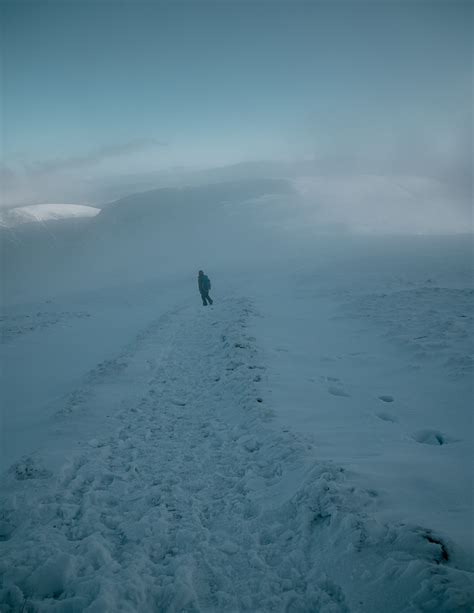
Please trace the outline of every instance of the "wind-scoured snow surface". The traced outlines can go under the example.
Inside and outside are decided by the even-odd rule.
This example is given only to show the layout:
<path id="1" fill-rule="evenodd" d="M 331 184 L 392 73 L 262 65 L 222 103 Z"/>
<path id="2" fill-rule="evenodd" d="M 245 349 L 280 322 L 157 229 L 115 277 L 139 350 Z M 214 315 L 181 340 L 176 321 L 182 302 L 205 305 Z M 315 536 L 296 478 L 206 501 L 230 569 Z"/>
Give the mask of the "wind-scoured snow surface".
<path id="1" fill-rule="evenodd" d="M 146 193 L 119 201 L 83 225 L 55 225 L 5 234 L 3 242 L 5 275 L 9 295 L 2 312 L 2 462 L 0 512 L 0 611 L 5 612 L 199 611 L 390 612 L 471 612 L 474 605 L 472 543 L 472 422 L 473 298 L 470 237 L 359 237 L 322 233 L 304 223 L 307 207 L 284 182 L 258 181 Z M 211 276 L 214 307 L 201 307 L 196 278 L 199 267 Z M 22 277 L 17 279 L 10 268 L 17 263 Z"/>
<path id="2" fill-rule="evenodd" d="M 270 413 L 260 387 L 266 369 L 254 338 L 249 332 L 255 313 L 249 300 L 227 299 L 219 308 L 205 313 L 192 306 L 153 321 L 121 355 L 91 373 L 83 402 L 85 412 L 95 405 L 109 414 L 107 433 L 84 442 L 84 449 L 52 475 L 35 457 L 14 464 L 7 475 L 16 494 L 3 506 L 3 542 L 2 571 L 7 588 L 1 593 L 8 610 L 20 609 L 25 599 L 32 610 L 94 610 L 249 611 L 290 610 L 301 611 L 414 610 L 432 601 L 438 611 L 460 610 L 467 602 L 468 575 L 449 566 L 449 550 L 440 536 L 425 527 L 378 523 L 370 515 L 377 492 L 354 487 L 343 467 L 318 460 L 317 448 L 306 438 L 272 426 Z M 67 423 L 67 410 L 57 417 L 58 429 Z"/>

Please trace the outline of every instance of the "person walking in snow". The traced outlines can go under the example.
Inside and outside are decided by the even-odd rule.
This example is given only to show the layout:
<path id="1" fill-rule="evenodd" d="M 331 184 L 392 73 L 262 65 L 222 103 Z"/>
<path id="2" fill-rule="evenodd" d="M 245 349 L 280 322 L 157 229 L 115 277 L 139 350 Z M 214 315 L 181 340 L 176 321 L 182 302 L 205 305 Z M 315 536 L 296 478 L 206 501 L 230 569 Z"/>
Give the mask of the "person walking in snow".
<path id="1" fill-rule="evenodd" d="M 200 294 L 203 302 L 203 306 L 207 306 L 207 304 L 213 305 L 213 301 L 209 295 L 209 291 L 211 288 L 211 284 L 208 276 L 204 274 L 204 273 L 201 269 L 198 274 L 198 285 Z"/>

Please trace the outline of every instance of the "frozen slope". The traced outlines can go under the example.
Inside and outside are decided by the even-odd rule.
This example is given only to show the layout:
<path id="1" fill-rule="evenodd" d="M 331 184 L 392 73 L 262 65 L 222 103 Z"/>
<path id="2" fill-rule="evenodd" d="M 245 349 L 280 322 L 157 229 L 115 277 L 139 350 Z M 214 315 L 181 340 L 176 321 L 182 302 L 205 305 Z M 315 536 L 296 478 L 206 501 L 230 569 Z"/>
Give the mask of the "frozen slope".
<path id="1" fill-rule="evenodd" d="M 268 399 L 262 393 L 265 363 L 254 338 L 249 332 L 259 314 L 248 299 L 229 298 L 210 311 L 192 306 L 153 321 L 122 354 L 93 371 L 74 411 L 85 421 L 91 411 L 99 411 L 107 427 L 95 436 L 81 442 L 58 472 L 50 470 L 47 455 L 31 457 L 14 465 L 5 478 L 11 494 L 3 500 L 1 572 L 3 576 L 2 602 L 5 611 L 28 609 L 84 611 L 267 611 L 271 610 L 364 611 L 470 611 L 470 573 L 451 565 L 449 549 L 437 532 L 421 526 L 374 520 L 377 493 L 355 484 L 352 474 L 336 463 L 321 460 L 312 439 L 276 425 Z M 57 417 L 58 434 L 71 427 L 69 409 Z"/>
<path id="2" fill-rule="evenodd" d="M 459 562 L 473 565 L 473 423 L 472 419 L 473 381 L 473 314 L 474 292 L 470 278 L 470 239 L 437 239 L 371 241 L 366 239 L 351 247 L 349 260 L 341 257 L 295 260 L 247 287 L 263 314 L 258 330 L 268 364 L 268 393 L 278 422 L 300 432 L 313 434 L 320 458 L 339 462 L 379 493 L 379 517 L 417 522 L 438 529 L 445 539 L 452 541 Z"/>
<path id="3" fill-rule="evenodd" d="M 155 611 L 471 611 L 473 603 L 472 482 L 472 237 L 358 237 L 316 225 L 309 200 L 300 199 L 285 182 L 258 181 L 250 183 L 155 191 L 121 200 L 91 219 L 19 227 L 3 245 L 2 364 L 2 473 L 0 479 L 0 603 L 5 611 Z M 215 307 L 204 311 L 197 295 L 196 272 L 201 267 L 212 277 Z"/>
<path id="4" fill-rule="evenodd" d="M 170 309 L 176 302 L 182 302 L 187 293 L 185 285 L 162 281 L 158 283 L 132 284 L 128 286 L 61 295 L 43 301 L 5 307 L 0 318 L 1 343 L 0 348 L 0 379 L 2 414 L 0 437 L 0 470 L 4 470 L 23 455 L 47 444 L 49 432 L 54 425 L 54 416 L 68 395 L 95 366 L 116 353 L 151 320 Z"/>

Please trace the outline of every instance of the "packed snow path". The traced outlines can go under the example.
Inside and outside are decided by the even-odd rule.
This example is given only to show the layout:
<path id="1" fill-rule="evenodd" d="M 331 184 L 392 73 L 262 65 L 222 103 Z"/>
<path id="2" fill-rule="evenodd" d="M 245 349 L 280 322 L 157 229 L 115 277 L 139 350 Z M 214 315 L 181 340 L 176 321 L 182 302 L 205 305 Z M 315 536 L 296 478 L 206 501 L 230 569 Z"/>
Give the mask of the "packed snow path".
<path id="1" fill-rule="evenodd" d="M 212 309 L 184 308 L 157 320 L 114 360 L 98 365 L 81 388 L 70 394 L 58 414 L 59 429 L 98 410 L 109 419 L 109 430 L 88 441 L 83 453 L 75 453 L 57 474 L 42 465 L 40 455 L 27 458 L 10 469 L 10 494 L 3 499 L 0 520 L 0 611 L 102 612 L 107 611 L 241 611 L 390 612 L 430 610 L 440 612 L 471 611 L 470 573 L 451 566 L 449 546 L 426 528 L 403 525 L 382 525 L 371 518 L 371 508 L 377 504 L 377 492 L 357 489 L 342 468 L 319 461 L 312 440 L 275 428 L 267 398 L 261 396 L 265 377 L 264 360 L 251 333 L 251 319 L 258 316 L 246 300 L 230 300 Z"/>

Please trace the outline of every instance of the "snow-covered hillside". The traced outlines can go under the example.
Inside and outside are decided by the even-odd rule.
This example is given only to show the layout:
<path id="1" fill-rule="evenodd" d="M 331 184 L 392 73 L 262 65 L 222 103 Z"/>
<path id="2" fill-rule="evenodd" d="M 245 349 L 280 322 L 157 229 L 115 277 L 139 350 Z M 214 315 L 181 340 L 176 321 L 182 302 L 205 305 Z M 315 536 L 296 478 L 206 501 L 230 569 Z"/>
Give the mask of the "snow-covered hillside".
<path id="1" fill-rule="evenodd" d="M 247 267 L 264 250 L 270 252 L 278 226 L 281 233 L 286 223 L 291 224 L 300 200 L 291 183 L 281 180 L 254 179 L 256 180 L 193 187 L 154 190 L 123 198 L 105 208 L 95 218 L 84 220 L 65 220 L 60 222 L 19 226 L 14 231 L 0 228 L 0 239 L 2 244 L 4 297 L 6 301 L 29 300 L 37 295 L 68 291 L 107 286 L 182 274 L 195 268 L 196 258 L 204 266 L 217 260 L 224 264 L 241 266 L 245 259 Z M 76 224 L 81 221 L 83 228 Z"/>
<path id="2" fill-rule="evenodd" d="M 38 222 L 42 223 L 54 220 L 89 217 L 93 217 L 99 213 L 100 209 L 90 206 L 67 204 L 40 204 L 12 208 L 4 211 L 0 211 L 0 226 L 11 228 L 21 224 Z"/>
<path id="3" fill-rule="evenodd" d="M 472 236 L 353 235 L 311 206 L 313 196 L 289 181 L 255 180 L 236 183 L 148 192 L 121 199 L 84 223 L 54 222 L 2 231 L 4 305 L 1 316 L 2 435 L 0 521 L 0 607 L 2 611 L 203 611 L 470 612 L 474 604 L 472 465 L 473 329 Z M 201 267 L 211 276 L 214 306 L 202 308 L 195 278 Z"/>

